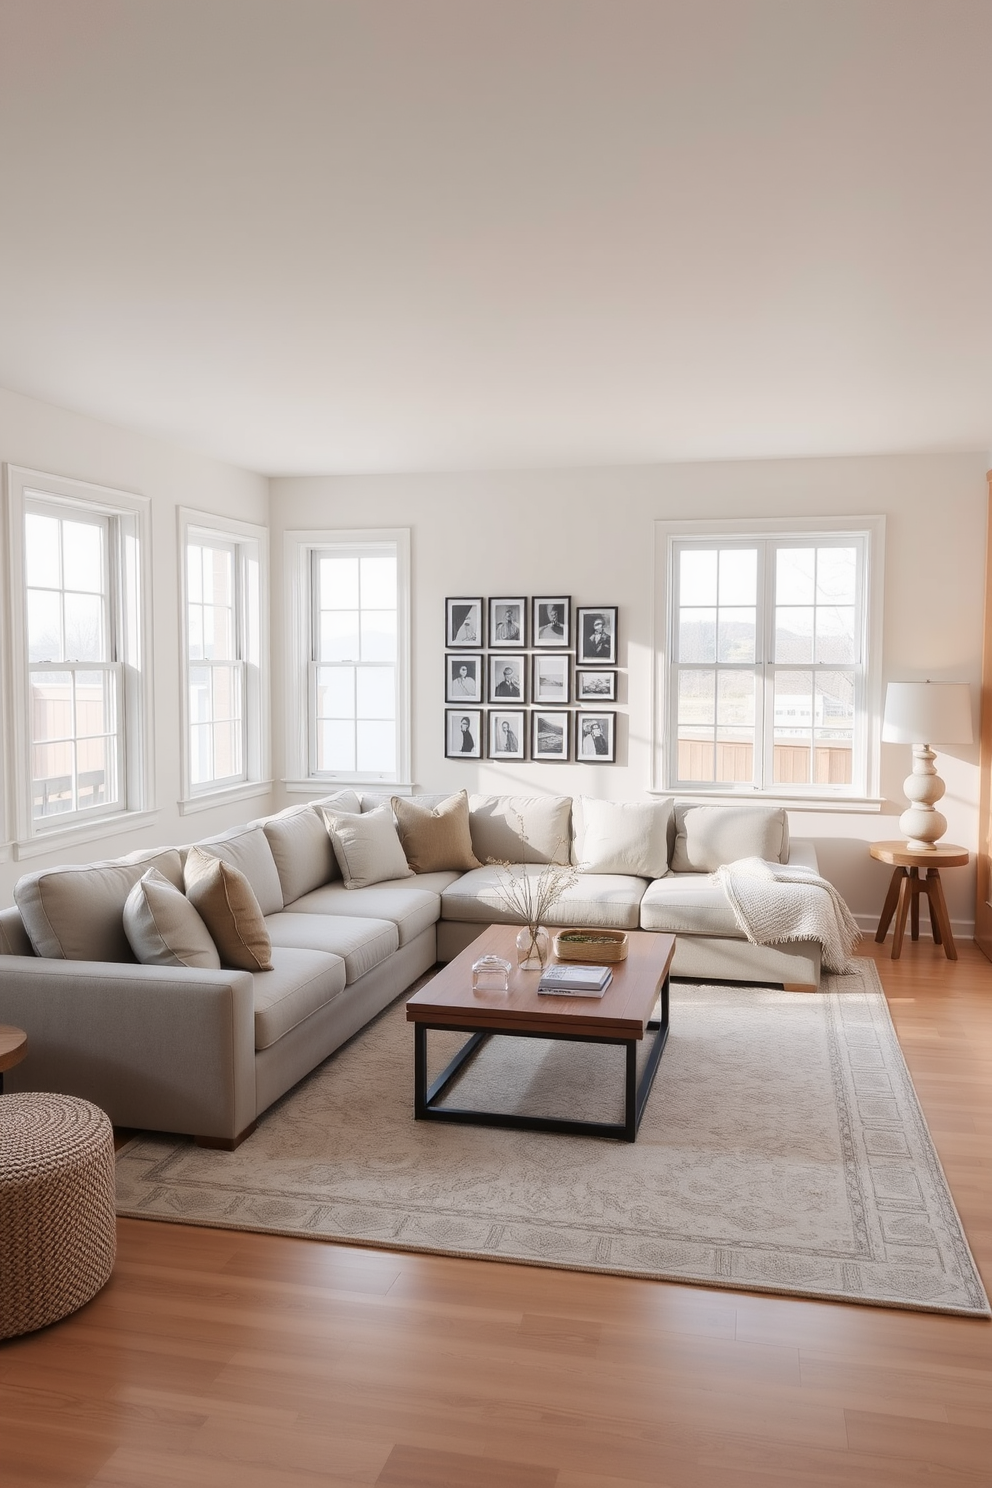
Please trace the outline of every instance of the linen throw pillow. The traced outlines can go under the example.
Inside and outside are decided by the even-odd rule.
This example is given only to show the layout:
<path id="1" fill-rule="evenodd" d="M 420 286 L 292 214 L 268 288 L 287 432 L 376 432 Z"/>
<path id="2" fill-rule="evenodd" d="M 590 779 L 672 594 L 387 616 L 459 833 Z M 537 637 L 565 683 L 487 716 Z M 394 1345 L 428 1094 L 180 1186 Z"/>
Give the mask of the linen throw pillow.
<path id="1" fill-rule="evenodd" d="M 383 881 L 413 876 L 398 836 L 391 807 L 384 806 L 360 815 L 333 812 L 324 807 L 318 808 L 331 839 L 346 889 L 364 888 Z"/>
<path id="2" fill-rule="evenodd" d="M 391 806 L 396 818 L 400 840 L 410 868 L 417 874 L 448 870 L 466 871 L 482 866 L 473 850 L 469 819 L 468 791 L 463 790 L 431 808 L 401 797 L 392 797 Z"/>
<path id="3" fill-rule="evenodd" d="M 673 871 L 711 873 L 724 864 L 753 856 L 774 862 L 787 862 L 789 855 L 789 833 L 788 816 L 785 809 L 756 805 L 707 807 L 681 802 L 675 806 L 676 834 L 671 866 Z"/>
<path id="4" fill-rule="evenodd" d="M 582 797 L 580 801 L 581 835 L 576 844 L 576 859 L 587 873 L 631 875 L 655 879 L 668 873 L 668 832 L 672 809 L 671 799 L 645 802 L 618 802 Z"/>
<path id="5" fill-rule="evenodd" d="M 187 897 L 201 916 L 217 948 L 223 966 L 252 972 L 272 970 L 271 943 L 258 902 L 245 875 L 227 862 L 195 846 L 187 854 L 184 871 Z"/>
<path id="6" fill-rule="evenodd" d="M 185 895 L 155 868 L 147 871 L 129 893 L 123 910 L 123 925 L 129 943 L 138 961 L 144 965 L 185 966 L 208 969 L 221 969 L 220 957 L 204 921 Z"/>

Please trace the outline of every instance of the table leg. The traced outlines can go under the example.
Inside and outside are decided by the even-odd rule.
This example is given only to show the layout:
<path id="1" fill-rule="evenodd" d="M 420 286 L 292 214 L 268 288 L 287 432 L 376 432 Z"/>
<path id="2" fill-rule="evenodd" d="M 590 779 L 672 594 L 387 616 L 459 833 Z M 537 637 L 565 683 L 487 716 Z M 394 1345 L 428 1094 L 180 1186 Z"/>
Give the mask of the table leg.
<path id="1" fill-rule="evenodd" d="M 915 866 L 910 869 L 911 893 L 911 911 L 910 915 L 911 931 L 911 940 L 915 942 L 919 940 L 919 902 L 921 883 L 918 870 Z"/>
<path id="2" fill-rule="evenodd" d="M 891 959 L 899 959 L 912 895 L 911 879 L 904 868 L 899 887 L 899 899 L 895 922 Z"/>
<path id="3" fill-rule="evenodd" d="M 929 868 L 927 872 L 927 881 L 926 885 L 931 907 L 936 910 L 937 920 L 940 936 L 938 943 L 942 943 L 947 959 L 958 960 L 958 955 L 951 928 L 938 868 Z"/>
<path id="4" fill-rule="evenodd" d="M 901 867 L 896 867 L 892 875 L 875 937 L 876 942 L 880 943 L 884 941 L 898 901 L 901 881 L 907 871 Z"/>

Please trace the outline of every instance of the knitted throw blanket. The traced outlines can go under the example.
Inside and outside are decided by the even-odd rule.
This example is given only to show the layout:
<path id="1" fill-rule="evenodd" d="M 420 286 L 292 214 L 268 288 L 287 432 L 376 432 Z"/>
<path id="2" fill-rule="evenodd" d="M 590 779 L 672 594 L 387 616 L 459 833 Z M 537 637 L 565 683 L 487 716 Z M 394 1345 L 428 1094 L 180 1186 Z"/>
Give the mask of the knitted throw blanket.
<path id="1" fill-rule="evenodd" d="M 750 943 L 766 945 L 792 941 L 812 940 L 821 943 L 824 969 L 834 972 L 847 972 L 851 955 L 861 933 L 846 903 L 831 883 L 805 866 L 771 863 L 756 856 L 720 866 L 713 875 L 714 880 L 722 885 L 739 927 Z"/>

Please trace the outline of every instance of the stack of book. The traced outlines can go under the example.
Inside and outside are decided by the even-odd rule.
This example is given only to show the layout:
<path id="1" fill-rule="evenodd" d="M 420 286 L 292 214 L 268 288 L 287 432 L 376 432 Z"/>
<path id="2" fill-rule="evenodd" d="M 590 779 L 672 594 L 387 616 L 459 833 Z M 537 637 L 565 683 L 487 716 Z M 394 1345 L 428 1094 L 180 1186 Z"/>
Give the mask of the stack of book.
<path id="1" fill-rule="evenodd" d="M 586 965 L 574 963 L 554 964 L 546 968 L 540 979 L 538 986 L 538 994 L 565 996 L 592 997 L 602 997 L 611 981 L 613 974 L 609 966 Z"/>

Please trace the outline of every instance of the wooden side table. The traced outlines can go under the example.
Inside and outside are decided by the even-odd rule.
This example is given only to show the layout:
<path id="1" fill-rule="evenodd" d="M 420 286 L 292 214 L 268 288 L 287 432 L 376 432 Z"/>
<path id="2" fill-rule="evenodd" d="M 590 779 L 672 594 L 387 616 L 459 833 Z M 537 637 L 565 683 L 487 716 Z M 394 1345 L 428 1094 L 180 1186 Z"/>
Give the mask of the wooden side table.
<path id="1" fill-rule="evenodd" d="M 871 843 L 869 850 L 872 858 L 893 865 L 894 869 L 875 937 L 876 942 L 883 942 L 894 914 L 895 920 L 891 958 L 898 959 L 901 952 L 907 916 L 910 920 L 912 941 L 919 938 L 919 901 L 921 893 L 928 899 L 932 935 L 935 943 L 942 946 L 948 959 L 958 960 L 940 879 L 940 867 L 965 866 L 969 860 L 969 851 L 957 846 L 942 844 L 928 850 L 913 850 L 902 841 Z M 926 869 L 925 879 L 920 877 L 920 869 Z"/>
<path id="2" fill-rule="evenodd" d="M 0 1095 L 3 1095 L 3 1072 L 21 1062 L 27 1052 L 27 1035 L 23 1030 L 9 1025 L 0 1025 Z"/>

